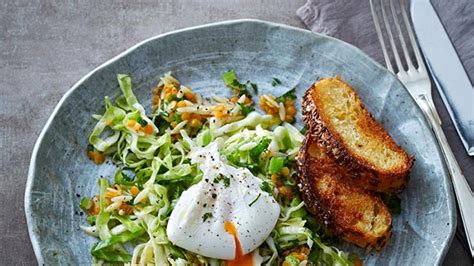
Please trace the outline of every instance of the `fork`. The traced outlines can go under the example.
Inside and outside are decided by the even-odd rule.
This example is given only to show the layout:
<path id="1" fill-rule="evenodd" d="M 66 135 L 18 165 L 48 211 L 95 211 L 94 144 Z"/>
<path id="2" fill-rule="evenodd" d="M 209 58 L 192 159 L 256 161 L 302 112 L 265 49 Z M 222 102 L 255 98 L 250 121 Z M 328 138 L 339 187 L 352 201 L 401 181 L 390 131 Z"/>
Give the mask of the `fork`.
<path id="1" fill-rule="evenodd" d="M 378 38 L 382 47 L 383 54 L 387 68 L 391 72 L 396 75 L 404 85 L 421 109 L 429 123 L 436 137 L 444 157 L 451 179 L 458 204 L 472 257 L 474 257 L 474 196 L 464 176 L 448 143 L 445 135 L 441 127 L 441 121 L 433 103 L 431 92 L 431 83 L 423 59 L 412 30 L 405 7 L 405 0 L 400 0 L 401 15 L 415 56 L 417 67 L 414 66 L 409 53 L 397 12 L 394 5 L 394 0 L 389 0 L 389 8 L 385 7 L 384 0 L 380 0 L 383 24 L 387 34 L 389 41 L 393 58 L 395 59 L 396 71 L 392 65 L 382 31 L 382 25 L 379 21 L 376 9 L 374 5 L 374 0 L 370 0 L 370 6 Z M 386 9 L 390 10 L 394 26 L 398 35 L 399 45 L 401 46 L 407 70 L 403 65 L 389 21 L 389 15 Z"/>

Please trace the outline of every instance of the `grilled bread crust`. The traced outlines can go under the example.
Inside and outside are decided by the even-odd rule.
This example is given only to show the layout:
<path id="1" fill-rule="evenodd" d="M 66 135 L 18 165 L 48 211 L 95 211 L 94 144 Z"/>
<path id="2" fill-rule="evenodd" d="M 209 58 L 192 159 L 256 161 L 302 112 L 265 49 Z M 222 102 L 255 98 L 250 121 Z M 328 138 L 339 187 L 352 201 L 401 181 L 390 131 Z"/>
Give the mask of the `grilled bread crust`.
<path id="1" fill-rule="evenodd" d="M 356 180 L 362 187 L 372 191 L 394 194 L 400 192 L 405 187 L 408 180 L 408 175 L 414 161 L 414 157 L 409 157 L 395 142 L 384 129 L 367 110 L 356 92 L 339 77 L 322 79 L 306 91 L 303 100 L 303 119 L 310 133 L 325 150 L 338 164 L 343 165 L 348 169 L 348 176 Z M 352 129 L 349 134 L 338 127 L 339 118 Z M 374 160 L 389 162 L 384 165 Z M 359 139 L 365 140 L 361 145 L 357 143 Z M 351 107 L 344 109 L 346 105 Z"/>
<path id="2" fill-rule="evenodd" d="M 318 217 L 332 233 L 363 248 L 381 250 L 388 242 L 391 236 L 392 220 L 389 211 L 378 195 L 359 187 L 346 178 L 347 172 L 345 168 L 340 166 L 337 162 L 326 154 L 323 147 L 311 136 L 307 135 L 298 156 L 299 174 L 297 178 L 298 188 L 309 211 Z"/>

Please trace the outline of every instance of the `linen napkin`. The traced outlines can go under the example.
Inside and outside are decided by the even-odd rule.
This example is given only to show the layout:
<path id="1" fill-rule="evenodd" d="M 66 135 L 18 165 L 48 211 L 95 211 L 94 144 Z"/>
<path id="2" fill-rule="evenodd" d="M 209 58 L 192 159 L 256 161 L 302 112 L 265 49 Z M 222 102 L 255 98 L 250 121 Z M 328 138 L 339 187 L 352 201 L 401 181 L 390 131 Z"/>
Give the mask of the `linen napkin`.
<path id="1" fill-rule="evenodd" d="M 297 10 L 297 14 L 311 31 L 324 34 L 338 38 L 354 45 L 362 50 L 378 62 L 385 66 L 382 51 L 375 30 L 371 13 L 369 0 L 355 1 L 357 0 L 308 0 L 305 4 Z M 458 0 L 433 0 L 431 1 L 441 20 L 469 76 L 472 84 L 474 81 L 474 1 Z M 407 5 L 410 1 L 406 1 Z"/>
<path id="2" fill-rule="evenodd" d="M 385 66 L 385 63 L 372 18 L 369 0 L 307 0 L 306 4 L 301 7 L 297 10 L 297 14 L 303 22 L 311 31 L 331 36 L 345 41 L 354 45 L 362 50 L 376 61 Z M 474 1 L 464 0 L 430 0 L 438 14 L 455 48 L 472 83 L 474 82 Z M 474 170 L 473 157 L 464 156 L 468 158 L 458 158 L 459 162 L 464 161 L 465 168 L 463 169 L 469 183 L 473 184 Z M 461 243 L 465 250 L 468 251 L 467 243 L 459 213 L 458 216 L 458 226 L 456 232 L 456 237 Z M 450 116 L 444 111 L 440 113 L 442 120 L 446 121 Z M 452 123 L 450 126 L 451 134 L 448 133 L 448 138 L 455 135 Z M 406 0 L 406 9 L 409 10 L 409 0 Z M 455 255 L 459 254 L 459 250 L 452 251 Z M 451 148 L 463 149 L 461 145 Z M 381 19 L 379 11 L 379 20 Z"/>

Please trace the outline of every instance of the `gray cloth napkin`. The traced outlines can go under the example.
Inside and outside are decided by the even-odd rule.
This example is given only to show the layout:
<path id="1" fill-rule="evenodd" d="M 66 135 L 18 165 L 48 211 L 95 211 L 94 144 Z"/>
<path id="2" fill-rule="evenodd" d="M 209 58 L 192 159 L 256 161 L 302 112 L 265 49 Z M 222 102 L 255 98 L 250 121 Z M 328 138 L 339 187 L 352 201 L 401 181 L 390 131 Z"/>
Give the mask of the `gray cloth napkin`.
<path id="1" fill-rule="evenodd" d="M 371 14 L 369 0 L 308 0 L 306 4 L 297 10 L 297 14 L 311 31 L 326 34 L 343 40 L 354 45 L 362 50 L 384 66 L 385 64 L 382 53 L 375 30 Z M 474 1 L 464 0 L 432 0 L 432 3 L 441 19 L 457 51 L 470 78 L 472 84 L 474 79 Z"/>
<path id="2" fill-rule="evenodd" d="M 306 4 L 297 10 L 297 14 L 311 31 L 320 33 L 338 38 L 352 44 L 365 52 L 375 60 L 385 66 L 385 64 L 382 52 L 375 30 L 371 13 L 369 0 L 307 0 Z M 474 0 L 431 0 L 431 1 L 441 20 L 469 76 L 472 84 L 474 81 Z M 458 159 L 464 167 L 464 172 L 471 184 L 474 171 L 473 159 L 466 156 Z M 464 232 L 461 226 L 458 226 L 456 236 L 461 242 L 464 248 L 468 250 Z M 442 114 L 443 121 L 447 121 L 449 115 L 446 113 Z M 455 136 L 454 130 L 451 124 L 451 136 Z M 458 225 L 463 224 L 460 220 L 458 214 Z M 459 144 L 458 149 L 463 149 Z M 407 0 L 407 6 L 410 0 Z"/>

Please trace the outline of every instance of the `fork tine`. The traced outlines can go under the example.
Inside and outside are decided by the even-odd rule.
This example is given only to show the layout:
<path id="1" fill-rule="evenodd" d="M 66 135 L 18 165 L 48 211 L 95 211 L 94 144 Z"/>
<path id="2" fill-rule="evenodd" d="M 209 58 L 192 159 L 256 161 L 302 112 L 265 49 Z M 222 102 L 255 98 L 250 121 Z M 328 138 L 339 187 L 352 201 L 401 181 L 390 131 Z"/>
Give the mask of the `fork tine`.
<path id="1" fill-rule="evenodd" d="M 409 20 L 408 17 L 405 7 L 405 0 L 401 0 L 402 11 L 402 15 L 404 22 L 405 26 L 407 30 L 411 45 L 414 51 L 415 56 L 417 61 L 419 71 L 426 71 L 426 68 L 418 46 Z"/>
<path id="2" fill-rule="evenodd" d="M 394 71 L 389 57 L 387 51 L 386 47 L 381 30 L 381 29 L 375 7 L 373 3 L 373 0 L 370 0 L 370 6 L 376 31 L 382 50 L 384 58 L 387 68 L 390 72 L 394 73 Z"/>
<path id="3" fill-rule="evenodd" d="M 404 56 L 405 59 L 409 70 L 414 68 L 412 61 L 410 57 L 402 31 L 400 25 L 397 13 L 395 10 L 393 0 L 389 0 L 390 2 L 390 7 L 395 26 L 396 26 L 398 32 L 398 36 L 401 44 Z M 400 8 L 404 10 L 405 8 L 399 1 L 400 5 Z"/>
<path id="4" fill-rule="evenodd" d="M 387 34 L 389 38 L 393 54 L 398 70 L 398 72 L 404 71 L 404 69 L 400 60 L 397 47 L 395 43 L 388 19 L 386 14 L 384 4 L 384 0 L 381 0 L 382 17 L 384 21 L 385 29 L 386 27 Z"/>

